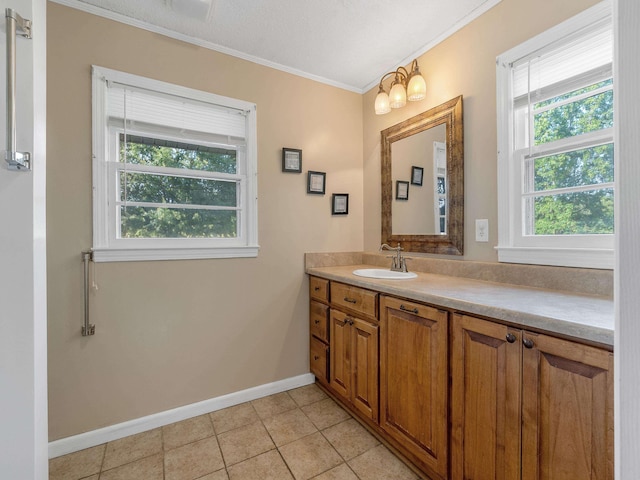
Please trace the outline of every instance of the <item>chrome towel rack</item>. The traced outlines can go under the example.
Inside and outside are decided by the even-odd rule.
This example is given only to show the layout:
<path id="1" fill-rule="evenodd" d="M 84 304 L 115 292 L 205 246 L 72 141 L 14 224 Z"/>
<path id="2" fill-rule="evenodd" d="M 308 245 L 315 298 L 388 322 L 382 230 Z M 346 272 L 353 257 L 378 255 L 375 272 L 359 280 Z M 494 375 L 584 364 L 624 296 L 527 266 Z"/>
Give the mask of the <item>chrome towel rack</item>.
<path id="1" fill-rule="evenodd" d="M 82 336 L 90 336 L 95 334 L 95 325 L 90 324 L 89 293 L 90 291 L 89 280 L 90 282 L 89 273 L 89 262 L 93 260 L 93 255 L 92 251 L 82 251 L 82 257 L 84 269 L 84 323 L 82 327 Z"/>
<path id="2" fill-rule="evenodd" d="M 16 150 L 17 137 L 16 128 L 16 37 L 18 29 L 20 30 L 19 35 L 28 39 L 32 38 L 31 34 L 32 30 L 31 21 L 23 18 L 14 10 L 10 8 L 5 8 L 6 26 L 6 52 L 7 62 L 6 77 L 7 90 L 6 95 L 7 117 L 7 148 L 5 152 L 5 160 L 10 170 L 22 170 L 27 171 L 31 169 L 31 154 L 28 152 L 20 152 Z"/>

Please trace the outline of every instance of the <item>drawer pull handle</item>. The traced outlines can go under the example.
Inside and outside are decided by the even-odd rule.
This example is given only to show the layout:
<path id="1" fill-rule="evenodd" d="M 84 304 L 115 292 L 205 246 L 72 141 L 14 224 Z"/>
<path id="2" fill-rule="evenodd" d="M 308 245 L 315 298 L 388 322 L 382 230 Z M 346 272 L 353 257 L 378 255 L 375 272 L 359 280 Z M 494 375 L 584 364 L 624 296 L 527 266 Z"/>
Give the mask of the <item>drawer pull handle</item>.
<path id="1" fill-rule="evenodd" d="M 533 348 L 534 344 L 534 342 L 530 339 L 523 339 L 523 343 L 526 348 L 529 349 Z"/>
<path id="2" fill-rule="evenodd" d="M 320 320 L 317 319 L 313 322 L 317 325 L 320 323 Z"/>
<path id="3" fill-rule="evenodd" d="M 315 290 L 316 292 L 320 290 L 320 287 L 319 286 L 315 286 L 314 288 L 314 292 Z"/>
<path id="4" fill-rule="evenodd" d="M 508 343 L 513 343 L 516 341 L 516 337 L 513 333 L 509 333 L 506 335 L 506 339 Z"/>
<path id="5" fill-rule="evenodd" d="M 400 310 L 408 312 L 415 314 L 418 314 L 419 312 L 418 308 L 409 309 L 402 304 L 400 306 Z"/>
<path id="6" fill-rule="evenodd" d="M 314 358 L 315 361 L 319 360 L 321 358 L 317 355 L 315 355 Z"/>
<path id="7" fill-rule="evenodd" d="M 357 302 L 357 300 L 356 299 L 352 299 L 347 297 L 344 297 L 344 301 L 349 303 L 356 304 Z"/>

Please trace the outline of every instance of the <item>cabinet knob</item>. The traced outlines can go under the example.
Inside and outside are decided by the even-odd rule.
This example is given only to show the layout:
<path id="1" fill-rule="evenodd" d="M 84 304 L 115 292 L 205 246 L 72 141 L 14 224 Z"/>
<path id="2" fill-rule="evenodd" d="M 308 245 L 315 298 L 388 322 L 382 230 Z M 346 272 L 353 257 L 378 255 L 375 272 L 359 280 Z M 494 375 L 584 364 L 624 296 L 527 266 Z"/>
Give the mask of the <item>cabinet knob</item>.
<path id="1" fill-rule="evenodd" d="M 513 343 L 516 341 L 516 337 L 513 333 L 509 333 L 506 335 L 506 339 L 508 343 Z"/>
<path id="2" fill-rule="evenodd" d="M 316 292 L 320 290 L 320 287 L 316 286 L 315 288 L 314 286 L 314 291 L 316 291 Z"/>
<path id="3" fill-rule="evenodd" d="M 526 348 L 529 349 L 533 348 L 534 344 L 534 342 L 530 339 L 523 339 L 523 343 Z"/>
<path id="4" fill-rule="evenodd" d="M 315 355 L 314 358 L 315 361 L 319 360 L 321 358 L 317 355 Z"/>
<path id="5" fill-rule="evenodd" d="M 314 322 L 317 326 L 320 322 L 320 320 L 316 319 L 315 321 L 314 319 Z"/>

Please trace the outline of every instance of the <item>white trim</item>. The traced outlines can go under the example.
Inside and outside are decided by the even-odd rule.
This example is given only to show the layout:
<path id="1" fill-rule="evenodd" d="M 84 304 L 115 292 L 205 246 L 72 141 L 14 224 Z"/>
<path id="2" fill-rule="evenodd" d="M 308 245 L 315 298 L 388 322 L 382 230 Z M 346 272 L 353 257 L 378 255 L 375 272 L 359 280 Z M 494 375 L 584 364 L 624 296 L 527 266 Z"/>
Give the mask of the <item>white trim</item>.
<path id="1" fill-rule="evenodd" d="M 93 144 L 93 240 L 94 260 L 98 262 L 228 258 L 237 257 L 254 257 L 258 256 L 257 179 L 257 109 L 254 103 L 222 96 L 94 65 L 92 69 L 93 101 L 92 126 Z M 236 207 L 239 217 L 237 236 L 233 238 L 145 239 L 131 239 L 117 238 L 118 218 L 116 191 L 111 182 L 120 163 L 110 160 L 110 145 L 108 139 L 113 138 L 107 117 L 108 82 L 115 82 L 217 105 L 245 112 L 245 148 L 237 148 L 240 172 L 235 175 L 153 168 L 142 166 L 130 166 L 129 171 L 167 172 L 179 176 L 194 176 L 222 180 L 234 180 L 238 183 L 239 201 Z M 144 133 L 141 128 L 134 131 Z"/>
<path id="2" fill-rule="evenodd" d="M 363 94 L 373 88 L 378 86 L 380 79 L 384 73 L 395 69 L 399 66 L 405 66 L 410 64 L 413 60 L 421 56 L 476 19 L 501 2 L 503 0 L 488 0 L 462 18 L 440 35 L 418 50 L 403 59 L 392 69 L 386 68 L 379 73 L 375 79 L 358 92 Z"/>
<path id="3" fill-rule="evenodd" d="M 545 265 L 602 269 L 612 269 L 614 266 L 614 254 L 613 250 L 607 249 L 583 248 L 570 249 L 566 248 L 517 247 L 505 246 L 498 246 L 494 248 L 498 251 L 500 262 L 540 265 Z"/>
<path id="4" fill-rule="evenodd" d="M 498 63 L 505 66 L 549 45 L 566 37 L 568 32 L 573 32 L 585 26 L 596 22 L 607 16 L 612 16 L 612 5 L 609 0 L 605 0 L 590 8 L 537 35 L 505 52 L 498 57 Z"/>
<path id="5" fill-rule="evenodd" d="M 271 61 L 245 53 L 201 39 L 196 38 L 158 26 L 111 11 L 77 0 L 51 0 L 52 2 L 82 11 L 114 21 L 155 33 L 221 53 L 284 72 L 356 93 L 363 94 L 364 90 L 359 88 L 309 73 Z"/>
<path id="6" fill-rule="evenodd" d="M 254 63 L 345 90 L 360 94 L 364 94 L 379 83 L 379 79 L 387 68 L 378 75 L 375 80 L 360 88 L 313 74 L 252 55 L 211 42 L 196 38 L 117 13 L 94 5 L 77 0 L 51 0 L 52 2 L 114 21 L 179 40 Z M 422 55 L 452 35 L 501 2 L 503 0 L 488 0 L 461 19 L 439 36 L 400 62 L 399 65 L 407 65 L 414 59 Z"/>
<path id="7" fill-rule="evenodd" d="M 178 260 L 201 259 L 230 258 L 241 258 L 258 257 L 259 246 L 247 246 L 242 247 L 202 248 L 166 249 L 156 248 L 98 249 L 93 249 L 93 260 L 98 263 L 105 262 L 140 261 Z"/>
<path id="8" fill-rule="evenodd" d="M 611 3 L 605 0 L 591 8 L 517 46 L 497 57 L 496 62 L 497 129 L 498 150 L 497 155 L 498 171 L 498 230 L 499 244 L 496 248 L 500 262 L 550 265 L 606 269 L 612 269 L 614 265 L 613 235 L 575 235 L 570 239 L 565 236 L 525 236 L 522 231 L 523 220 L 524 176 L 522 159 L 514 160 L 526 150 L 538 157 L 564 151 L 590 147 L 613 142 L 614 128 L 583 135 L 580 139 L 574 138 L 561 140 L 533 148 L 515 150 L 512 99 L 511 65 L 516 61 L 567 36 L 568 32 L 576 32 L 587 26 L 611 16 Z M 546 193 L 535 192 L 528 196 L 540 196 Z M 590 190 L 601 186 L 589 186 Z"/>
<path id="9" fill-rule="evenodd" d="M 169 410 L 143 417 L 54 441 L 49 443 L 49 459 L 54 458 L 108 442 L 198 416 L 285 391 L 314 383 L 315 378 L 312 373 L 305 374 L 266 384 Z"/>

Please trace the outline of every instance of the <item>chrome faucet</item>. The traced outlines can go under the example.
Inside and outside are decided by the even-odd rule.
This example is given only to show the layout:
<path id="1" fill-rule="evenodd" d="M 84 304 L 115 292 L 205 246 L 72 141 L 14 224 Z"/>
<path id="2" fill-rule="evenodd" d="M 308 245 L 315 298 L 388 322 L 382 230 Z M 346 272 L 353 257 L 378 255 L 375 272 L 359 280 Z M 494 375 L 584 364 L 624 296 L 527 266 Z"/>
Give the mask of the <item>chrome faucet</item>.
<path id="1" fill-rule="evenodd" d="M 407 272 L 406 259 L 409 259 L 402 256 L 400 252 L 404 249 L 400 246 L 399 242 L 396 248 L 392 247 L 385 243 L 380 246 L 379 251 L 387 250 L 396 252 L 396 254 L 392 256 L 387 256 L 387 258 L 392 258 L 391 271 Z"/>

